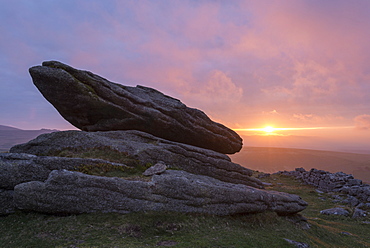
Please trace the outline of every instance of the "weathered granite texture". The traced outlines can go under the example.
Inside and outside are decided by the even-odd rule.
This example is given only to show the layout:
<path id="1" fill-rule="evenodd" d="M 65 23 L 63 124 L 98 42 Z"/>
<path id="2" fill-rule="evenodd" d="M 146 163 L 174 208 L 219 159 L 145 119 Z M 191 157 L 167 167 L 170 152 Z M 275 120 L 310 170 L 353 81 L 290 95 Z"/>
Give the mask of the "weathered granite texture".
<path id="1" fill-rule="evenodd" d="M 160 161 L 161 162 L 159 162 L 152 166 L 142 173 L 142 175 L 147 176 L 152 176 L 156 174 L 160 174 L 166 171 L 167 167 L 164 163 Z"/>
<path id="2" fill-rule="evenodd" d="M 200 110 L 188 107 L 179 100 L 169 97 L 154 89 L 141 86 L 131 87 L 113 83 L 99 76 L 87 71 L 78 70 L 62 63 L 55 61 L 42 62 L 42 66 L 36 66 L 29 69 L 33 82 L 43 95 L 58 111 L 65 119 L 78 128 L 85 131 L 139 130 L 165 139 L 213 150 L 222 153 L 231 154 L 239 151 L 242 147 L 242 140 L 237 133 L 221 124 L 214 122 L 204 113 Z"/>
<path id="3" fill-rule="evenodd" d="M 99 165 L 106 164 L 126 167 L 126 164 L 113 163 L 105 160 L 97 159 L 70 158 L 60 157 L 37 156 L 28 154 L 16 153 L 4 153 L 0 155 L 0 189 L 12 190 L 17 185 L 24 182 L 35 181 L 45 181 L 52 170 L 58 170 L 62 169 L 73 170 L 77 169 L 80 165 Z"/>
<path id="4" fill-rule="evenodd" d="M 0 188 L 0 215 L 6 215 L 14 213 L 16 208 L 15 207 L 13 199 L 14 192 L 13 190 L 9 190 L 3 189 Z"/>
<path id="5" fill-rule="evenodd" d="M 14 190 L 14 201 L 17 209 L 30 210 L 48 213 L 86 213 L 98 211 L 107 212 L 119 212 L 123 213 L 141 211 L 167 211 L 201 213 L 221 215 L 227 215 L 247 213 L 255 213 L 267 211 L 274 211 L 281 215 L 295 214 L 305 208 L 307 204 L 298 196 L 285 193 L 261 190 L 249 186 L 226 183 L 209 177 L 191 174 L 183 171 L 167 171 L 159 175 L 154 175 L 151 182 L 137 181 L 130 181 L 118 178 L 112 178 L 93 176 L 65 170 L 56 170 L 51 172 L 49 178 L 44 182 L 34 181 L 17 185 Z"/>
<path id="6" fill-rule="evenodd" d="M 41 135 L 27 143 L 14 146 L 9 151 L 13 153 L 26 153 L 43 156 L 58 156 L 69 151 L 82 153 L 87 151 L 96 150 L 118 153 L 123 157 L 126 156 L 139 161 L 144 164 L 149 163 L 154 164 L 162 160 L 169 168 L 177 168 L 195 174 L 206 175 L 227 182 L 243 184 L 259 188 L 263 188 L 262 182 L 251 176 L 253 171 L 232 162 L 228 156 L 214 151 L 197 147 L 165 140 L 143 132 L 137 131 L 116 131 L 96 132 L 74 131 L 64 131 Z"/>

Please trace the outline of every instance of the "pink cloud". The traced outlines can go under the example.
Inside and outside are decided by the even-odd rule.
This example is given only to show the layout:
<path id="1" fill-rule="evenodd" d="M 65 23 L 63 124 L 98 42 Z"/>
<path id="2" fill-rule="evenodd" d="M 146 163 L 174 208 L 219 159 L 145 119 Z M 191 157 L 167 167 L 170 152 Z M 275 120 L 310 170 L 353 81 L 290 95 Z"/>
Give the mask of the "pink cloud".
<path id="1" fill-rule="evenodd" d="M 223 113 L 232 110 L 236 105 L 240 103 L 243 95 L 243 89 L 235 84 L 232 79 L 232 78 L 222 71 L 218 70 L 215 70 L 210 72 L 204 80 L 204 82 L 199 82 L 199 84 L 188 87 L 188 91 L 182 93 L 183 97 L 186 102 L 190 102 L 196 106 L 210 110 L 210 112 L 215 113 Z"/>
<path id="2" fill-rule="evenodd" d="M 43 60 L 56 59 L 82 69 L 90 70 L 112 81 L 130 85 L 140 84 L 156 88 L 183 101 L 188 105 L 201 109 L 221 122 L 233 125 L 239 122 L 241 126 L 270 122 L 285 123 L 292 121 L 296 124 L 304 118 L 305 123 L 331 123 L 352 121 L 354 115 L 360 115 L 370 104 L 368 97 L 370 76 L 369 70 L 370 18 L 367 12 L 370 6 L 367 1 L 350 2 L 346 1 L 305 1 L 285 0 L 277 2 L 267 1 L 144 1 L 109 1 L 79 2 L 73 5 L 54 3 L 33 8 L 23 7 L 11 15 L 17 17 L 9 24 L 11 29 L 0 28 L 3 35 L 0 41 L 6 56 L 4 61 L 12 63 L 21 71 L 26 71 L 30 65 L 39 64 Z M 328 118 L 328 113 L 342 118 Z M 278 114 L 265 114 L 274 109 Z M 15 35 L 12 30 L 18 31 Z"/>
<path id="3" fill-rule="evenodd" d="M 364 114 L 362 115 L 357 116 L 354 118 L 355 124 L 357 129 L 363 130 L 367 130 L 370 129 L 370 115 Z"/>

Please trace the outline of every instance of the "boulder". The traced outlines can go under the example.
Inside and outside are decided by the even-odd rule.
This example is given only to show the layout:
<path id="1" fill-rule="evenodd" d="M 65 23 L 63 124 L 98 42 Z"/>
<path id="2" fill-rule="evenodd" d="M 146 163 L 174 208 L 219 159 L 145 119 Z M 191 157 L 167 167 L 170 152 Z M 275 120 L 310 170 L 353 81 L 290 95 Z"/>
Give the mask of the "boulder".
<path id="1" fill-rule="evenodd" d="M 355 208 L 354 212 L 353 213 L 352 218 L 362 218 L 367 216 L 367 212 L 366 211 L 359 208 Z"/>
<path id="2" fill-rule="evenodd" d="M 292 240 L 284 238 L 284 240 L 288 242 L 290 244 L 295 246 L 293 247 L 300 248 L 307 248 L 311 247 L 309 245 L 305 243 Z"/>
<path id="3" fill-rule="evenodd" d="M 64 118 L 77 128 L 86 131 L 138 130 L 169 140 L 213 150 L 221 153 L 230 154 L 238 152 L 242 147 L 242 140 L 237 133 L 221 124 L 214 122 L 204 113 L 200 110 L 188 107 L 179 100 L 168 96 L 154 89 L 141 86 L 132 87 L 114 83 L 90 72 L 76 69 L 56 61 L 42 62 L 42 66 L 36 66 L 29 69 L 33 82 L 43 95 L 58 111 Z"/>
<path id="4" fill-rule="evenodd" d="M 55 170 L 50 173 L 49 177 L 45 182 L 35 181 L 19 184 L 14 188 L 14 201 L 17 208 L 23 210 L 30 210 L 48 213 L 86 213 L 99 211 L 106 212 L 118 212 L 122 213 L 142 211 L 166 211 L 200 213 L 220 215 L 227 215 L 273 211 L 281 215 L 294 214 L 304 209 L 308 205 L 298 196 L 285 193 L 262 190 L 243 185 L 227 183 L 205 176 L 191 174 L 184 171 L 169 170 L 159 175 L 153 175 L 151 182 L 126 180 L 119 178 L 112 178 L 87 175 L 79 172 L 73 172 L 65 170 Z"/>
<path id="5" fill-rule="evenodd" d="M 342 208 L 336 207 L 338 208 L 334 208 L 322 210 L 321 209 L 320 213 L 326 215 L 336 215 L 345 216 L 349 216 L 349 211 L 346 210 Z"/>
<path id="6" fill-rule="evenodd" d="M 151 176 L 156 174 L 160 174 L 164 172 L 165 170 L 166 172 L 167 167 L 163 162 L 159 162 L 157 163 L 153 166 L 152 166 L 142 173 L 142 175 L 147 176 Z"/>
<path id="7" fill-rule="evenodd" d="M 123 164 L 115 163 L 100 159 L 94 159 L 74 158 L 38 156 L 28 154 L 16 153 L 4 153 L 0 155 L 0 189 L 13 190 L 16 185 L 22 183 L 32 181 L 45 181 L 52 170 L 61 170 L 59 169 L 76 170 L 80 166 L 86 165 L 95 166 L 107 165 L 122 166 L 127 167 Z"/>
<path id="8" fill-rule="evenodd" d="M 253 171 L 232 162 L 228 156 L 214 151 L 162 139 L 143 132 L 133 130 L 125 131 L 88 132 L 82 131 L 67 131 L 50 133 L 41 135 L 27 143 L 14 146 L 9 151 L 13 153 L 25 153 L 43 156 L 63 156 L 73 152 L 77 158 L 84 153 L 95 153 L 112 154 L 111 157 L 117 157 L 123 159 L 133 159 L 143 164 L 155 164 L 162 160 L 168 167 L 180 169 L 195 174 L 206 175 L 227 182 L 243 184 L 259 188 L 263 188 L 262 182 L 255 178 L 251 177 Z"/>
<path id="9" fill-rule="evenodd" d="M 16 209 L 13 200 L 13 190 L 10 190 L 0 189 L 0 215 L 7 215 L 15 212 Z"/>

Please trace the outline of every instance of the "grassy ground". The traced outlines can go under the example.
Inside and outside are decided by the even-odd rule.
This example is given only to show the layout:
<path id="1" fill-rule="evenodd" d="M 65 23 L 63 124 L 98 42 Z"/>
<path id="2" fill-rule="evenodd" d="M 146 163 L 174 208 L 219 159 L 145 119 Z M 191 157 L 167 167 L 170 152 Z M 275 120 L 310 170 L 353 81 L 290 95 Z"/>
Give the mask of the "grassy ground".
<path id="1" fill-rule="evenodd" d="M 306 230 L 304 225 L 300 225 L 292 222 L 290 218 L 278 216 L 274 213 L 222 217 L 194 214 L 164 213 L 156 213 L 152 212 L 124 214 L 102 213 L 60 216 L 18 212 L 12 215 L 0 217 L 0 247 L 294 247 L 283 238 L 308 243 L 312 247 L 370 247 L 370 223 L 370 218 L 354 219 L 347 217 L 324 216 L 319 214 L 320 210 L 337 206 L 328 194 L 319 194 L 310 186 L 304 185 L 290 177 L 275 175 L 263 181 L 274 183 L 268 189 L 298 194 L 310 204 L 301 214 L 307 218 L 311 228 Z"/>

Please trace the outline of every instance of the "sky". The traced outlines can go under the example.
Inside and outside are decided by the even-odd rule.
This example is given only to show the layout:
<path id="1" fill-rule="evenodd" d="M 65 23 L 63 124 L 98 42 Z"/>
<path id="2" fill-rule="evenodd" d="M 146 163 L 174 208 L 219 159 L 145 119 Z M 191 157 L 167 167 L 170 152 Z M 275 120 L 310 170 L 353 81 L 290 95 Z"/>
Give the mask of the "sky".
<path id="1" fill-rule="evenodd" d="M 370 150 L 370 0 L 349 1 L 345 0 L 259 0 L 233 1 L 208 0 L 0 0 L 0 120 L 0 124 L 25 129 L 37 129 L 44 128 L 64 130 L 75 128 L 60 116 L 53 106 L 44 99 L 33 84 L 27 68 L 49 60 L 57 60 L 77 68 L 91 71 L 113 82 L 131 86 L 142 85 L 155 88 L 166 94 L 179 99 L 188 106 L 201 109 L 212 119 L 236 130 L 243 138 L 245 146 L 272 146 L 335 150 Z M 265 126 L 279 128 L 266 133 Z"/>

